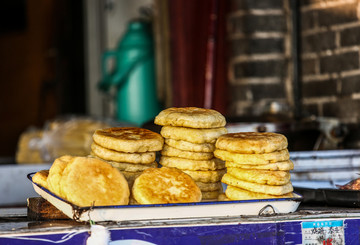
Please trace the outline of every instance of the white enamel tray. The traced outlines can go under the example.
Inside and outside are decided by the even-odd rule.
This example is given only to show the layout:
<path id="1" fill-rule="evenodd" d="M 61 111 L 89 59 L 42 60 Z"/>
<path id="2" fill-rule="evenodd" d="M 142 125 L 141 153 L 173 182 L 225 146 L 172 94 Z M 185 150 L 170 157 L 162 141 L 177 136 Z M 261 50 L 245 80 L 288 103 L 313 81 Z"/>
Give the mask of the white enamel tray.
<path id="1" fill-rule="evenodd" d="M 231 216 L 252 215 L 281 214 L 295 212 L 300 204 L 302 197 L 296 193 L 293 198 L 270 199 L 253 200 L 231 201 L 219 201 L 192 203 L 166 204 L 144 205 L 99 206 L 91 207 L 79 207 L 55 195 L 45 188 L 38 185 L 32 181 L 32 177 L 33 173 L 27 175 L 33 185 L 35 192 L 52 204 L 70 218 L 79 221 L 92 221 L 96 222 L 103 221 L 119 221 L 142 220 L 171 219 L 210 217 L 222 217 Z"/>

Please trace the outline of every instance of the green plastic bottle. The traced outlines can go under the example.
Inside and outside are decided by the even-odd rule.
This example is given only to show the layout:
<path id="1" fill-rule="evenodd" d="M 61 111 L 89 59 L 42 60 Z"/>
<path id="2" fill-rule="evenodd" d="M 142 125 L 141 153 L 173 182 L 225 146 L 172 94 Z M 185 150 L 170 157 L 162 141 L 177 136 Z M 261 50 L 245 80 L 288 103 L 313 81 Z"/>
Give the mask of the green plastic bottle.
<path id="1" fill-rule="evenodd" d="M 129 122 L 138 126 L 153 119 L 160 112 L 161 108 L 157 95 L 155 70 L 154 51 L 154 43 L 150 23 L 144 20 L 131 20 L 128 25 L 127 30 L 118 44 L 117 49 L 105 52 L 102 58 L 102 80 L 98 86 L 102 91 L 109 92 L 112 87 L 116 87 L 116 119 L 120 121 Z M 108 67 L 110 59 L 114 59 L 114 69 L 110 72 Z"/>

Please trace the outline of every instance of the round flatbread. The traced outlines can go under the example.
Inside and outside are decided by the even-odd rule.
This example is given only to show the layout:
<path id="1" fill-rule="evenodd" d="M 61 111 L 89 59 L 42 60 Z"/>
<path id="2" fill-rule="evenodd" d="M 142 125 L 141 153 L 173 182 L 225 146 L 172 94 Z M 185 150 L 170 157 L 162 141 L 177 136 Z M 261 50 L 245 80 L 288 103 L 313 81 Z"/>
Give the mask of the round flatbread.
<path id="1" fill-rule="evenodd" d="M 221 193 L 220 195 L 219 193 L 218 200 L 219 201 L 232 201 L 224 194 L 226 193 Z"/>
<path id="2" fill-rule="evenodd" d="M 241 164 L 253 165 L 264 164 L 274 163 L 289 160 L 290 156 L 288 150 L 286 149 L 279 151 L 267 153 L 257 154 L 246 154 L 236 153 L 218 149 L 217 148 L 214 152 L 215 157 L 216 157 L 225 161 L 234 162 Z"/>
<path id="3" fill-rule="evenodd" d="M 94 142 L 91 145 L 92 154 L 100 158 L 108 161 L 123 162 L 133 163 L 140 164 L 149 164 L 154 162 L 156 157 L 156 153 L 154 152 L 133 153 L 121 152 L 105 148 L 101 146 Z"/>
<path id="4" fill-rule="evenodd" d="M 217 191 L 221 190 L 222 192 L 222 184 L 219 180 L 219 182 L 209 183 L 200 182 L 196 182 L 196 183 L 202 192 L 207 191 Z"/>
<path id="5" fill-rule="evenodd" d="M 162 111 L 155 117 L 154 123 L 158 125 L 165 126 L 190 127 L 188 128 L 212 128 L 225 127 L 226 123 L 225 117 L 217 111 L 211 109 L 207 109 L 194 107 L 188 107 L 178 108 L 172 107 L 174 108 L 169 108 Z"/>
<path id="6" fill-rule="evenodd" d="M 49 170 L 41 170 L 39 171 L 33 175 L 32 180 L 35 183 L 45 188 L 48 188 L 47 179 L 47 178 L 49 174 Z"/>
<path id="7" fill-rule="evenodd" d="M 113 127 L 115 128 L 100 129 L 95 131 L 93 135 L 93 140 L 99 145 L 105 148 L 110 149 L 117 151 L 124 152 L 150 152 L 159 151 L 162 149 L 164 141 L 160 134 L 151 131 L 143 128 L 129 127 Z"/>
<path id="8" fill-rule="evenodd" d="M 265 199 L 284 198 L 289 198 L 293 197 L 293 193 L 292 192 L 282 195 L 272 195 L 260 193 L 249 191 L 233 186 L 228 185 L 226 190 L 225 193 L 226 197 L 231 200 L 252 200 Z"/>
<path id="9" fill-rule="evenodd" d="M 204 143 L 200 144 L 192 143 L 187 141 L 170 139 L 171 138 L 165 138 L 165 144 L 169 145 L 170 146 L 184 151 L 199 152 L 213 152 L 215 149 L 215 144 L 213 143 Z"/>
<path id="10" fill-rule="evenodd" d="M 130 193 L 127 181 L 120 172 L 109 164 L 96 158 L 80 157 L 76 157 L 73 161 L 69 163 L 64 170 L 60 183 L 61 193 L 63 193 L 66 200 L 70 201 L 72 203 L 81 207 L 91 206 L 128 205 Z"/>
<path id="11" fill-rule="evenodd" d="M 254 169 L 271 170 L 275 171 L 279 170 L 284 171 L 288 171 L 294 169 L 294 165 L 292 161 L 290 160 L 286 160 L 288 161 L 284 161 L 266 164 L 257 164 L 259 165 L 251 164 L 243 164 L 240 162 L 231 162 L 227 161 L 225 164 L 226 167 L 229 168 L 233 167 L 237 168 L 248 169 Z"/>
<path id="12" fill-rule="evenodd" d="M 173 157 L 162 156 L 159 163 L 164 166 L 169 167 L 174 167 L 183 170 L 213 170 L 224 169 L 225 167 L 225 163 L 219 159 L 215 158 L 213 158 L 209 160 L 195 160 L 183 158 Z"/>
<path id="13" fill-rule="evenodd" d="M 202 201 L 213 200 L 215 199 L 216 201 L 218 198 L 218 197 L 222 192 L 218 190 L 214 190 L 216 191 L 202 191 Z"/>
<path id="14" fill-rule="evenodd" d="M 64 170 L 69 163 L 73 161 L 75 157 L 68 155 L 64 155 L 64 156 L 57 158 L 53 163 L 49 171 L 49 174 L 47 180 L 48 187 L 50 191 L 59 196 L 63 196 L 61 192 L 60 185 L 60 181 L 62 177 L 63 173 Z"/>
<path id="15" fill-rule="evenodd" d="M 140 204 L 154 204 L 177 203 L 200 202 L 202 197 L 201 191 L 191 177 L 180 170 L 173 168 L 161 167 L 163 168 L 151 168 L 146 170 L 136 179 L 132 188 L 132 194 L 135 200 Z"/>
<path id="16" fill-rule="evenodd" d="M 269 185 L 284 185 L 290 182 L 290 175 L 289 171 L 280 171 L 264 170 L 233 168 L 227 168 L 227 173 L 230 174 L 238 179 L 250 182 Z"/>
<path id="17" fill-rule="evenodd" d="M 231 133 L 223 135 L 217 139 L 216 144 L 216 148 L 232 152 L 249 154 L 258 153 L 268 153 L 282 150 L 287 148 L 288 144 L 287 138 L 282 134 L 267 132 L 262 133 L 254 132 L 241 132 L 237 133 Z"/>
<path id="18" fill-rule="evenodd" d="M 228 185 L 234 186 L 243 189 L 253 192 L 255 192 L 273 195 L 283 195 L 289 193 L 293 191 L 293 187 L 290 181 L 289 183 L 279 186 L 274 186 L 261 184 L 250 182 L 245 181 L 238 179 L 235 177 L 231 175 L 226 173 L 222 178 L 222 182 Z"/>
<path id="19" fill-rule="evenodd" d="M 207 183 L 212 182 L 210 183 L 219 182 L 222 178 L 222 176 L 226 173 L 226 169 L 222 169 L 218 170 L 211 170 L 205 171 L 187 170 L 181 170 L 186 173 L 192 177 L 194 181 L 198 182 L 202 182 Z"/>
<path id="20" fill-rule="evenodd" d="M 209 160 L 213 158 L 214 158 L 214 154 L 211 152 L 194 152 L 181 150 L 170 146 L 166 144 L 164 144 L 164 146 L 161 152 L 161 155 L 164 156 L 173 157 L 177 157 L 195 160 Z"/>
<path id="21" fill-rule="evenodd" d="M 118 162 L 108 161 L 109 164 L 121 171 L 132 172 L 139 172 L 149 168 L 156 168 L 158 167 L 158 163 L 156 162 L 152 162 L 154 163 L 144 165 L 144 164 L 125 163 L 119 162 Z"/>
<path id="22" fill-rule="evenodd" d="M 199 144 L 208 143 L 215 143 L 218 137 L 222 135 L 227 133 L 227 129 L 223 127 L 222 128 L 204 129 L 199 129 L 180 127 L 167 126 L 163 126 L 160 132 L 160 133 L 164 138 L 168 138 L 177 140 L 181 140 Z"/>

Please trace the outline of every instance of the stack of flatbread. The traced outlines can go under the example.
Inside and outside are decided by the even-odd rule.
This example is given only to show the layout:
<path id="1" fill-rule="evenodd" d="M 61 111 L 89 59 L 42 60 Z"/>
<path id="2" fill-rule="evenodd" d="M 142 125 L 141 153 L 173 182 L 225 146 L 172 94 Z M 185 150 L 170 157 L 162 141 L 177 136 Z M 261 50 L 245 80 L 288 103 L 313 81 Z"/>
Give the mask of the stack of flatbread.
<path id="1" fill-rule="evenodd" d="M 30 128 L 21 134 L 18 143 L 16 155 L 16 162 L 20 164 L 53 162 L 57 158 L 64 155 L 87 156 L 89 153 L 92 140 L 92 136 L 96 129 L 110 127 L 108 123 L 90 118 L 74 117 L 68 118 L 61 118 L 48 122 L 43 129 Z"/>
<path id="2" fill-rule="evenodd" d="M 156 161 L 156 152 L 161 150 L 163 147 L 164 140 L 161 135 L 152 131 L 143 128 L 129 127 L 112 127 L 114 128 L 98 129 L 93 135 L 93 142 L 91 146 L 91 155 L 106 161 L 119 170 L 126 178 L 131 189 L 134 180 L 146 169 L 159 167 Z"/>
<path id="3" fill-rule="evenodd" d="M 42 170 L 36 173 L 32 178 L 33 182 L 49 190 L 60 197 L 74 204 L 82 207 L 87 206 L 125 205 L 128 205 L 130 193 L 127 181 L 122 174 L 118 170 L 102 160 L 90 157 L 76 157 L 68 155 L 65 155 L 56 159 L 49 170 Z"/>
<path id="4" fill-rule="evenodd" d="M 226 134 L 219 137 L 216 143 L 216 149 L 213 154 L 226 162 L 227 173 L 222 177 L 222 182 L 228 185 L 225 194 L 225 198 L 222 194 L 221 198 L 233 200 L 260 199 L 275 198 L 292 197 L 293 188 L 290 179 L 290 171 L 294 166 L 289 157 L 289 153 L 287 149 L 288 143 L 285 135 L 274 133 L 268 133 L 245 132 L 243 133 L 236 133 Z"/>
<path id="5" fill-rule="evenodd" d="M 181 170 L 192 177 L 201 190 L 203 200 L 216 199 L 222 191 L 221 179 L 225 172 L 225 163 L 219 159 L 215 158 L 213 152 L 215 149 L 215 143 L 218 137 L 228 132 L 225 127 L 226 121 L 223 115 L 215 110 L 192 107 L 186 107 L 182 108 L 169 108 L 162 111 L 155 118 L 154 123 L 162 126 L 160 134 L 164 137 L 165 143 L 161 152 L 160 165 L 168 167 L 173 167 Z"/>
<path id="6" fill-rule="evenodd" d="M 16 162 L 21 164 L 26 163 L 42 163 L 46 161 L 43 159 L 41 149 L 35 144 L 34 143 L 40 142 L 43 136 L 43 130 L 33 128 L 26 131 L 21 134 L 18 142 L 16 154 Z"/>

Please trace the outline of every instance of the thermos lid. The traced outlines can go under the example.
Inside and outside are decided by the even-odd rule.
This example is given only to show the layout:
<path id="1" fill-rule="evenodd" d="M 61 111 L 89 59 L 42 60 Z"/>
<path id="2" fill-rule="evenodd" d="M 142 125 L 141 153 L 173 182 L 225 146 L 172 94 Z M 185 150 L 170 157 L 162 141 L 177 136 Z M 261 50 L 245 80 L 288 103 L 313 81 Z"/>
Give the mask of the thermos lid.
<path id="1" fill-rule="evenodd" d="M 151 30 L 151 24 L 147 21 L 140 19 L 134 19 L 130 21 L 128 25 L 127 30 L 119 44 L 119 48 L 131 46 L 148 45 L 153 45 L 153 42 Z"/>

